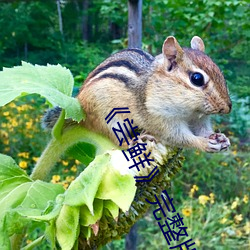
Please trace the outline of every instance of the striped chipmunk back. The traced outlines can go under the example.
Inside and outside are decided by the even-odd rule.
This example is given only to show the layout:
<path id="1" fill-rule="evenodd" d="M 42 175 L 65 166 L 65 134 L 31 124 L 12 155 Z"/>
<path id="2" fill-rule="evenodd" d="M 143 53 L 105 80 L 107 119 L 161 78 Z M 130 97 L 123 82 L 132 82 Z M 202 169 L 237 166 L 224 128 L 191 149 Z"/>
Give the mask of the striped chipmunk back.
<path id="1" fill-rule="evenodd" d="M 138 122 L 143 112 L 142 106 L 145 101 L 145 86 L 147 82 L 147 78 L 151 74 L 152 68 L 151 66 L 155 58 L 146 52 L 139 49 L 126 49 L 112 55 L 94 69 L 88 76 L 84 83 L 82 88 L 79 93 L 78 98 L 87 115 L 84 125 L 90 129 L 107 134 L 111 137 L 113 137 L 113 135 L 105 122 L 105 118 L 112 109 L 118 107 L 129 107 L 132 114 L 130 118 L 134 119 L 135 123 Z M 126 118 L 121 115 L 120 119 Z"/>
<path id="2" fill-rule="evenodd" d="M 151 65 L 155 58 L 148 53 L 139 49 L 126 49 L 112 55 L 103 62 L 92 71 L 88 76 L 84 84 L 85 85 L 91 84 L 92 81 L 96 82 L 103 79 L 108 78 L 117 80 L 124 83 L 126 85 L 133 83 L 134 79 L 130 79 L 130 77 L 138 76 L 143 74 L 149 70 Z"/>

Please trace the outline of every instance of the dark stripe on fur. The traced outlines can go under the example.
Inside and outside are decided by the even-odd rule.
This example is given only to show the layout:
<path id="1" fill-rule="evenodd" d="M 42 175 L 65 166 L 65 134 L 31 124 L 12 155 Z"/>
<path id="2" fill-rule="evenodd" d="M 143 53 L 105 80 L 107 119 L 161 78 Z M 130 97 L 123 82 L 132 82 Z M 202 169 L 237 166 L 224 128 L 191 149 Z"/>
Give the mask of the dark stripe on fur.
<path id="1" fill-rule="evenodd" d="M 130 63 L 129 61 L 125 60 L 118 60 L 116 61 L 110 62 L 105 65 L 100 67 L 95 70 L 91 76 L 92 77 L 93 77 L 109 68 L 114 67 L 125 67 L 134 72 L 137 74 L 139 74 L 140 70 L 136 65 Z"/>
<path id="2" fill-rule="evenodd" d="M 154 57 L 149 54 L 148 53 L 144 51 L 139 49 L 134 48 L 132 49 L 126 49 L 126 51 L 131 51 L 139 54 L 145 57 L 149 62 L 153 62 L 154 61 Z"/>
<path id="3" fill-rule="evenodd" d="M 105 73 L 107 74 L 104 74 L 97 78 L 96 80 L 104 79 L 105 78 L 109 78 L 113 79 L 118 80 L 126 84 L 126 86 L 129 82 L 129 78 L 126 77 L 126 76 L 119 74 Z"/>

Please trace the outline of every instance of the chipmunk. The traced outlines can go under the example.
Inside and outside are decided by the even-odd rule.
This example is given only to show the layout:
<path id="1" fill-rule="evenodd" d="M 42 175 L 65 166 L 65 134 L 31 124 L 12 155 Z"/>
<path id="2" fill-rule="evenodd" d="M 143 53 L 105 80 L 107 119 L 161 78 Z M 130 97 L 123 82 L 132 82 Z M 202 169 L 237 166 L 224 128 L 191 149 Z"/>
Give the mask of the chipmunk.
<path id="1" fill-rule="evenodd" d="M 225 80 L 218 66 L 204 53 L 205 47 L 202 39 L 195 35 L 191 41 L 191 48 L 181 48 L 175 37 L 170 36 L 164 41 L 161 54 L 155 57 L 140 49 L 126 49 L 112 55 L 93 70 L 87 77 L 77 97 L 86 114 L 86 119 L 82 124 L 87 128 L 108 136 L 115 144 L 119 143 L 111 127 L 117 127 L 117 122 L 122 123 L 125 118 L 133 119 L 133 123 L 163 144 L 180 147 L 191 147 L 208 152 L 217 152 L 229 148 L 230 142 L 224 134 L 214 132 L 210 121 L 210 114 L 226 114 L 230 112 L 232 106 Z M 104 119 L 113 108 L 128 107 L 131 113 L 117 114 L 108 125 Z"/>

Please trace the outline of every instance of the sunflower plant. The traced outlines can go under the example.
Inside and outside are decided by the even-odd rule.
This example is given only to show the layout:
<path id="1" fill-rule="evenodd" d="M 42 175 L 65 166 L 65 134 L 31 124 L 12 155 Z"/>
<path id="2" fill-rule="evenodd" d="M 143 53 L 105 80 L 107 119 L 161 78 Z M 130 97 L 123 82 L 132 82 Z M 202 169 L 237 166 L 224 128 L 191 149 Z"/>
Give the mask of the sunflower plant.
<path id="1" fill-rule="evenodd" d="M 0 200 L 1 204 L 0 219 L 0 248 L 4 250 L 13 249 L 31 249 L 46 242 L 50 244 L 50 249 L 95 249 L 127 233 L 131 227 L 147 210 L 149 206 L 144 200 L 151 197 L 170 185 L 170 180 L 180 169 L 182 159 L 177 148 L 168 148 L 158 143 L 148 142 L 148 149 L 155 161 L 155 165 L 146 168 L 138 174 L 134 171 L 129 171 L 128 164 L 119 148 L 108 139 L 85 128 L 77 123 L 85 119 L 85 114 L 77 99 L 72 97 L 74 82 L 71 72 L 60 65 L 35 66 L 23 61 L 22 65 L 10 69 L 4 68 L 0 75 L 0 106 L 4 106 L 20 96 L 35 94 L 42 96 L 51 107 L 58 106 L 62 108 L 61 114 L 51 133 L 51 139 L 41 155 L 34 156 L 29 152 L 18 152 L 19 162 L 15 162 L 11 156 L 0 154 Z M 70 179 L 67 186 L 59 185 L 60 175 L 53 175 L 51 183 L 51 171 L 55 172 L 55 166 L 65 153 L 87 167 L 75 177 Z M 149 183 L 135 183 L 134 175 L 147 175 L 157 163 L 160 173 Z M 23 242 L 25 233 L 34 227 L 39 228 L 43 232 L 33 242 Z M 65 118 L 76 121 L 75 125 L 64 127 Z M 1 131 L 2 140 L 5 140 L 4 146 L 9 147 L 8 136 Z M 30 129 L 38 120 L 28 120 L 25 128 Z M 29 176 L 24 169 L 28 168 L 28 161 L 32 166 L 32 172 Z M 18 121 L 13 117 L 11 129 L 15 130 Z M 10 115 L 6 110 L 3 114 L 4 119 Z M 74 164 L 70 169 L 76 173 L 77 168 Z M 23 109 L 29 109 L 28 105 Z M 23 111 L 17 109 L 18 113 Z M 31 136 L 27 132 L 27 137 Z M 7 148 L 4 152 L 9 152 Z"/>

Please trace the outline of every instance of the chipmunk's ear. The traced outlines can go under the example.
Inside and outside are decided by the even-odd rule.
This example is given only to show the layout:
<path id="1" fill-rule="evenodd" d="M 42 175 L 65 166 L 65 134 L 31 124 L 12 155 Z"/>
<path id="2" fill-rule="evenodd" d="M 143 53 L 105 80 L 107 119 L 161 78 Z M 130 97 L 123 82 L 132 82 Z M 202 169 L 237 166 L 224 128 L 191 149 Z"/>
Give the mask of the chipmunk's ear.
<path id="1" fill-rule="evenodd" d="M 194 36 L 191 41 L 191 48 L 194 49 L 199 50 L 203 52 L 205 51 L 205 46 L 203 41 L 200 37 L 196 36 Z"/>
<path id="2" fill-rule="evenodd" d="M 177 61 L 181 60 L 184 52 L 183 51 L 176 39 L 175 37 L 171 36 L 169 36 L 164 42 L 162 49 L 162 52 L 163 54 L 170 62 Z"/>

